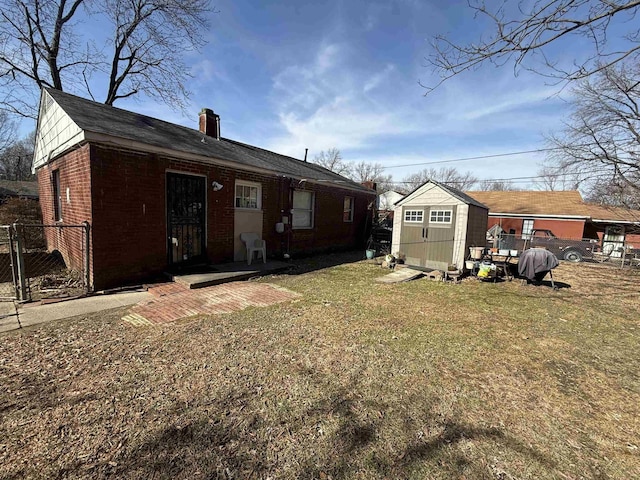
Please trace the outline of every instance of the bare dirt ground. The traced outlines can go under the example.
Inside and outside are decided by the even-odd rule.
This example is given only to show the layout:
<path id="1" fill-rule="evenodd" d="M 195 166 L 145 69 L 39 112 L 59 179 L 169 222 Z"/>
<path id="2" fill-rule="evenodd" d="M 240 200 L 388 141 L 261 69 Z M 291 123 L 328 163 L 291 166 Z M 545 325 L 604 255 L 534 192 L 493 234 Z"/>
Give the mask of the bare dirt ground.
<path id="1" fill-rule="evenodd" d="M 565 288 L 524 286 L 519 281 L 491 284 L 468 279 L 457 285 L 422 280 L 392 285 L 375 284 L 374 278 L 387 272 L 371 262 L 342 263 L 353 257 L 336 255 L 302 262 L 294 273 L 261 279 L 300 293 L 303 297 L 288 303 L 223 315 L 194 317 L 175 324 L 137 328 L 121 321 L 123 309 L 0 335 L 0 479 L 36 478 L 333 479 L 345 478 L 618 479 L 640 478 L 640 272 L 589 264 L 562 264 L 553 275 Z"/>

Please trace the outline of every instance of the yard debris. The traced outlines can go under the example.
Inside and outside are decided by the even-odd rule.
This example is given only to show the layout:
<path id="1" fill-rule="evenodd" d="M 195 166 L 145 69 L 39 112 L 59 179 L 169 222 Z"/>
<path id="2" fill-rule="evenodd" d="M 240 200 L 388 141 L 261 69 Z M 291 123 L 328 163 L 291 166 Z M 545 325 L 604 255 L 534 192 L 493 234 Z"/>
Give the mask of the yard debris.
<path id="1" fill-rule="evenodd" d="M 429 280 L 438 281 L 442 281 L 444 277 L 444 272 L 443 272 L 439 270 L 434 270 L 430 272 L 428 272 L 427 277 Z"/>
<path id="2" fill-rule="evenodd" d="M 389 284 L 390 283 L 397 283 L 410 281 L 421 277 L 425 274 L 421 271 L 408 268 L 403 268 L 394 271 L 388 274 L 381 277 L 376 277 L 376 282 Z"/>

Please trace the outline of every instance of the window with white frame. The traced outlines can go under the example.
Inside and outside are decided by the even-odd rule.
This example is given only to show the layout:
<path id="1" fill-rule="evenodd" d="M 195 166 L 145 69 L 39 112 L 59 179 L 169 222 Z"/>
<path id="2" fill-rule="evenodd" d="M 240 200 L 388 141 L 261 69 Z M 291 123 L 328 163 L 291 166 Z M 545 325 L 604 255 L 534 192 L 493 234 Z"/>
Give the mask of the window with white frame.
<path id="1" fill-rule="evenodd" d="M 422 210 L 405 210 L 404 215 L 404 219 L 405 223 L 422 223 L 423 221 L 424 211 Z"/>
<path id="2" fill-rule="evenodd" d="M 531 239 L 531 234 L 533 229 L 534 221 L 535 220 L 529 219 L 525 219 L 524 221 L 523 219 L 522 235 L 522 239 Z"/>
<path id="3" fill-rule="evenodd" d="M 261 185 L 256 183 L 244 182 L 237 181 L 235 187 L 235 208 L 256 209 L 261 209 Z"/>
<path id="4" fill-rule="evenodd" d="M 312 192 L 304 191 L 293 191 L 293 203 L 292 226 L 294 229 L 313 228 L 313 216 L 314 196 Z"/>
<path id="5" fill-rule="evenodd" d="M 447 224 L 451 224 L 452 220 L 452 210 L 430 210 L 430 216 L 429 223 Z"/>
<path id="6" fill-rule="evenodd" d="M 354 206 L 354 198 L 352 197 L 345 197 L 344 200 L 343 218 L 343 222 L 353 222 Z"/>

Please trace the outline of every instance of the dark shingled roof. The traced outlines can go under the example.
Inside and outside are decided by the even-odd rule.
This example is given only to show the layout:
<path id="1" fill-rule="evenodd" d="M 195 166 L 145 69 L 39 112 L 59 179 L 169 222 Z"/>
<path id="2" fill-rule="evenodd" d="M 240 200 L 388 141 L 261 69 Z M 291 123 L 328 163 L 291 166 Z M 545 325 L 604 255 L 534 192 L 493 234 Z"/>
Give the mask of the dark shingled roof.
<path id="1" fill-rule="evenodd" d="M 0 197 L 20 197 L 37 199 L 39 196 L 38 183 L 35 181 L 22 181 L 0 180 Z"/>
<path id="2" fill-rule="evenodd" d="M 206 157 L 233 162 L 241 166 L 254 167 L 270 171 L 276 174 L 323 182 L 338 187 L 342 186 L 369 192 L 368 188 L 318 165 L 300 160 L 236 141 L 224 138 L 217 139 L 206 135 L 200 131 L 85 99 L 50 88 L 45 90 L 80 128 L 86 131 L 135 141 L 154 146 Z"/>

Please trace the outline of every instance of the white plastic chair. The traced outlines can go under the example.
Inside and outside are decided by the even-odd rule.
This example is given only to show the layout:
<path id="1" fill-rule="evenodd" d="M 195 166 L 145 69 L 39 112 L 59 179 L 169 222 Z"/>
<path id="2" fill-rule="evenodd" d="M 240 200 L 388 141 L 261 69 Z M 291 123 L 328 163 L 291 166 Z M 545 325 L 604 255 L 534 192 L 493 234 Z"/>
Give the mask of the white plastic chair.
<path id="1" fill-rule="evenodd" d="M 246 248 L 247 260 L 247 264 L 250 265 L 252 261 L 254 252 L 260 252 L 262 256 L 263 263 L 266 263 L 266 241 L 260 238 L 259 234 L 255 233 L 242 233 L 240 236 L 241 240 L 245 243 Z"/>

